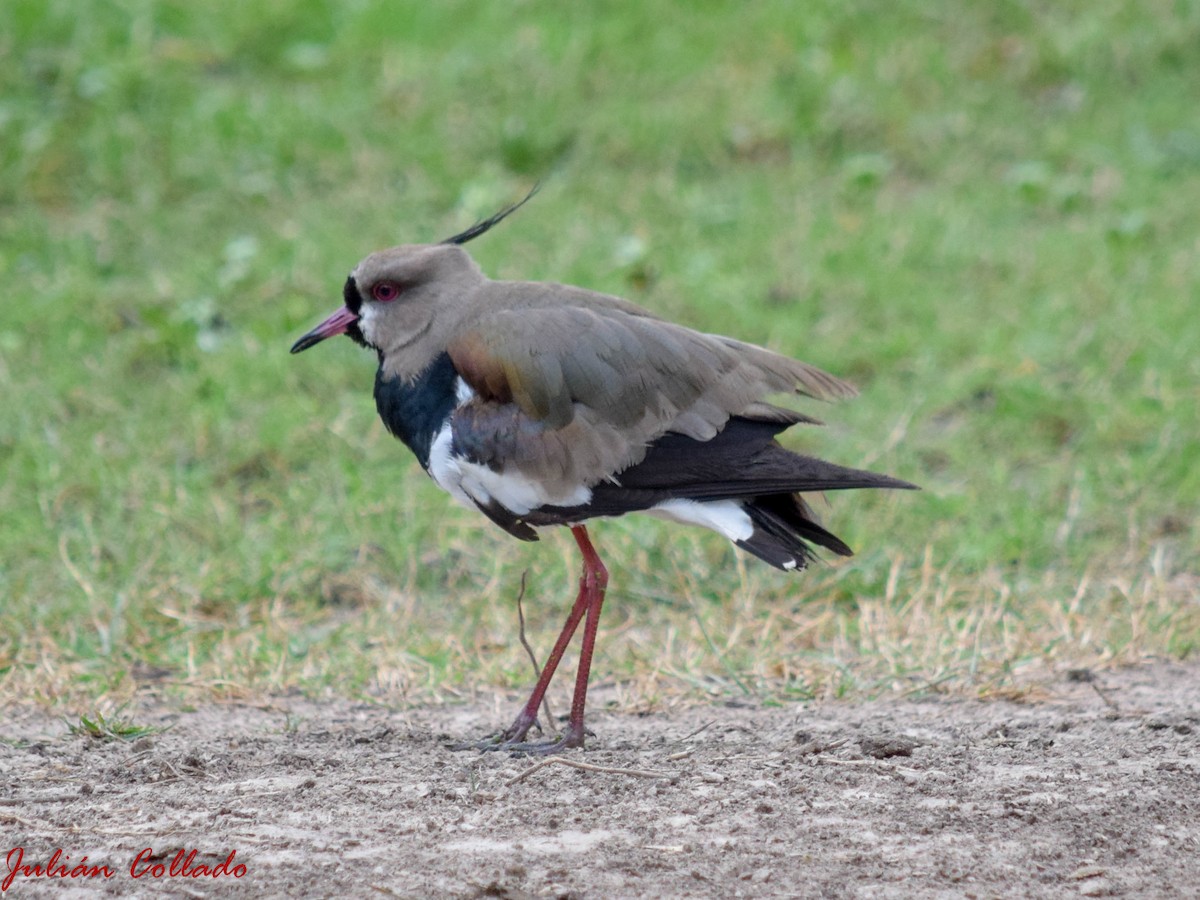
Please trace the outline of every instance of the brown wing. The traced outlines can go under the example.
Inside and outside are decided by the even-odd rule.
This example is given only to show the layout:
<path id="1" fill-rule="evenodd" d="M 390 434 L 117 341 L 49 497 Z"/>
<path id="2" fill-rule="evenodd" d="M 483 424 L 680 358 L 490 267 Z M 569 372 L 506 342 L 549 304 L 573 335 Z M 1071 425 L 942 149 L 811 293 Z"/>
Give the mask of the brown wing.
<path id="1" fill-rule="evenodd" d="M 757 347 L 637 314 L 635 307 L 561 305 L 488 311 L 449 343 L 448 351 L 457 371 L 478 396 L 456 416 L 455 440 L 476 458 L 500 468 L 514 465 L 520 472 L 553 488 L 596 483 L 641 460 L 649 442 L 670 431 L 707 441 L 735 414 L 788 415 L 758 402 L 765 394 L 792 391 L 827 400 L 854 394 L 851 386 L 816 368 Z"/>

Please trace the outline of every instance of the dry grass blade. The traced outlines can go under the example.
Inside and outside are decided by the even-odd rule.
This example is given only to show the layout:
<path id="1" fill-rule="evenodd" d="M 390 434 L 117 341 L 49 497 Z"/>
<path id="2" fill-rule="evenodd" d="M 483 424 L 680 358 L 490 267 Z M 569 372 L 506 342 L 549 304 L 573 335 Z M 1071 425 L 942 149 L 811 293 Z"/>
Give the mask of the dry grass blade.
<path id="1" fill-rule="evenodd" d="M 517 607 L 519 623 L 519 638 L 530 659 L 533 669 L 535 682 L 541 677 L 541 669 L 534 651 L 527 639 L 525 627 L 525 618 L 523 612 L 523 601 L 526 590 L 528 571 L 527 569 L 522 572 L 517 599 Z M 543 695 L 542 708 L 544 715 L 543 729 L 552 737 L 557 737 L 557 731 L 547 697 Z"/>

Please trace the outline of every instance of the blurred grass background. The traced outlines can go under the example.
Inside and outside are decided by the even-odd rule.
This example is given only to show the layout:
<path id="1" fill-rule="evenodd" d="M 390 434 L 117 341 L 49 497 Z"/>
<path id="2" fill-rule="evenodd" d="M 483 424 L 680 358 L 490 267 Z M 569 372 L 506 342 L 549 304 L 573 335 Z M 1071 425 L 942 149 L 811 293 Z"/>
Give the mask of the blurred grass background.
<path id="1" fill-rule="evenodd" d="M 289 344 L 338 304 L 345 273 L 366 253 L 391 244 L 442 239 L 545 181 L 537 200 L 470 249 L 493 277 L 566 281 L 618 294 L 691 325 L 767 344 L 856 381 L 864 395 L 840 407 L 808 408 L 831 425 L 791 436 L 793 445 L 922 483 L 923 494 L 831 495 L 823 517 L 860 555 L 792 578 L 741 557 L 717 536 L 632 517 L 593 529 L 614 574 L 595 674 L 618 686 L 617 703 L 639 708 L 699 695 L 809 699 L 932 689 L 1011 693 L 1052 668 L 1194 654 L 1200 637 L 1200 304 L 1200 5 L 1189 2 L 822 2 L 464 3 L 5 0 L 0 6 L 0 278 L 0 699 L 69 707 L 122 702 L 144 688 L 192 701 L 294 690 L 406 702 L 445 698 L 472 686 L 526 686 L 530 673 L 516 639 L 516 584 L 528 568 L 530 636 L 545 653 L 571 599 L 577 563 L 569 536 L 521 546 L 442 496 L 376 419 L 370 394 L 375 360 L 343 340 L 293 359 Z"/>

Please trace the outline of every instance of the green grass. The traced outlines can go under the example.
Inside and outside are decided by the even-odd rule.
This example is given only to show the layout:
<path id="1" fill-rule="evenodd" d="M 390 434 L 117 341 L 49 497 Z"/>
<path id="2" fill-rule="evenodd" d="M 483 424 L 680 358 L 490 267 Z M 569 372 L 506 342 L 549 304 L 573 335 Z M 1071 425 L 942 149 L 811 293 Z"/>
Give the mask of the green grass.
<path id="1" fill-rule="evenodd" d="M 289 344 L 337 305 L 344 275 L 365 253 L 394 243 L 441 239 L 545 181 L 537 200 L 470 249 L 493 277 L 559 280 L 621 294 L 672 318 L 771 346 L 853 379 L 864 392 L 854 403 L 810 410 L 831 424 L 791 439 L 839 462 L 871 466 L 923 484 L 923 494 L 831 496 L 824 520 L 860 554 L 792 578 L 740 557 L 717 537 L 632 517 L 594 529 L 614 573 L 597 670 L 620 683 L 626 705 L 657 704 L 681 693 L 801 698 L 922 690 L 1005 690 L 1046 667 L 1192 655 L 1200 642 L 1200 243 L 1200 129 L 1194 107 L 1200 8 L 1191 3 L 864 3 L 548 4 L 217 3 L 10 0 L 0 5 L 0 279 L 0 697 L 60 706 L 124 701 L 152 681 L 190 700 L 296 689 L 405 701 L 448 697 L 470 685 L 526 683 L 528 663 L 516 640 L 515 591 L 528 568 L 530 635 L 543 654 L 570 598 L 577 563 L 568 537 L 522 546 L 444 499 L 376 420 L 370 396 L 374 360 L 344 340 L 293 359 Z"/>
<path id="2" fill-rule="evenodd" d="M 78 723 L 67 721 L 68 733 L 100 741 L 118 740 L 125 741 L 132 741 L 136 739 L 161 733 L 164 729 L 157 727 L 139 725 L 118 713 L 113 715 L 106 716 L 101 712 L 96 712 L 92 716 L 80 715 Z"/>

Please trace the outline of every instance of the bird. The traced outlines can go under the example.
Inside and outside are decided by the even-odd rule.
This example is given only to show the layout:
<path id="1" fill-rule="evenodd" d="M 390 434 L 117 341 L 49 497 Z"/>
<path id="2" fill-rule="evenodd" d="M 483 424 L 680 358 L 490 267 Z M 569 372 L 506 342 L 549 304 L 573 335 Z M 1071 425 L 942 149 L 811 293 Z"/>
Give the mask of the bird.
<path id="1" fill-rule="evenodd" d="M 916 489 L 915 485 L 892 477 L 842 466 L 783 448 L 776 436 L 796 424 L 821 424 L 809 415 L 767 401 L 768 396 L 789 392 L 828 402 L 854 396 L 856 388 L 821 369 L 755 345 L 675 324 L 625 299 L 566 284 L 491 280 L 464 248 L 528 202 L 537 187 L 523 199 L 439 243 L 402 245 L 372 253 L 357 264 L 343 285 L 343 306 L 293 343 L 294 354 L 341 334 L 378 355 L 374 386 L 376 409 L 388 431 L 406 445 L 435 484 L 518 540 L 537 541 L 540 528 L 567 526 L 583 558 L 576 599 L 529 697 L 509 727 L 453 747 L 545 754 L 586 745 L 585 706 L 592 657 L 609 575 L 586 529 L 588 520 L 642 512 L 679 523 L 703 526 L 779 570 L 799 571 L 816 558 L 815 546 L 848 557 L 851 547 L 818 523 L 806 494 L 860 488 Z M 584 628 L 567 727 L 557 739 L 529 740 L 544 695 L 581 621 Z"/>

